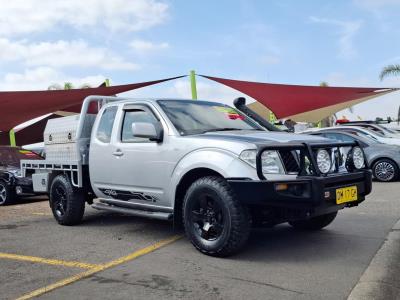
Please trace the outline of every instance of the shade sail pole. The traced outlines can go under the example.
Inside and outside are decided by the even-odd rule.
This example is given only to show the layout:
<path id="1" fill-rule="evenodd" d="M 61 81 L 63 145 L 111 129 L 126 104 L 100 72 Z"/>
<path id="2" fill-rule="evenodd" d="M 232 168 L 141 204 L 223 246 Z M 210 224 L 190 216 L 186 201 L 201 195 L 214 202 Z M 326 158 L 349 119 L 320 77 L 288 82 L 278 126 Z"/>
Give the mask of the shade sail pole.
<path id="1" fill-rule="evenodd" d="M 16 147 L 16 142 L 15 133 L 14 129 L 11 129 L 9 132 L 10 145 L 13 147 Z"/>
<path id="2" fill-rule="evenodd" d="M 195 71 L 193 70 L 190 71 L 190 76 L 191 90 L 192 98 L 193 100 L 197 100 L 197 88 L 196 84 Z"/>

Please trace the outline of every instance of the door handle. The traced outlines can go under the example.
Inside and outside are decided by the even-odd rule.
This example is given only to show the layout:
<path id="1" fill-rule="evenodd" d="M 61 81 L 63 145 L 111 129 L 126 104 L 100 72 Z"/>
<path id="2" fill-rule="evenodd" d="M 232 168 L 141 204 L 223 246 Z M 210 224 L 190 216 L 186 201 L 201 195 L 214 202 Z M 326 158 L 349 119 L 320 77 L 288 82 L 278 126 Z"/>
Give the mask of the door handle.
<path id="1" fill-rule="evenodd" d="M 116 156 L 122 156 L 124 153 L 119 149 L 117 149 L 114 153 L 113 151 L 113 155 Z"/>

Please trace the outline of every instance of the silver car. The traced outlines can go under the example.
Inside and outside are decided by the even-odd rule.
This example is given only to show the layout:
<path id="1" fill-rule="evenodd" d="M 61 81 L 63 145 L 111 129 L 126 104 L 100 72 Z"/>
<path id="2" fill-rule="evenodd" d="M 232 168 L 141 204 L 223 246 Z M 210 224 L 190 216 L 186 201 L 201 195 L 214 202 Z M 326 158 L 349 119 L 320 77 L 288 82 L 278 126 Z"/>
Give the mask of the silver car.
<path id="1" fill-rule="evenodd" d="M 252 227 L 269 227 L 286 222 L 297 229 L 316 230 L 326 227 L 334 220 L 341 209 L 360 205 L 371 191 L 371 172 L 365 165 L 365 157 L 361 148 L 355 143 L 334 143 L 330 140 L 314 136 L 309 136 L 266 130 L 275 128 L 253 112 L 237 110 L 221 103 L 196 100 L 160 99 L 119 99 L 115 97 L 91 96 L 84 101 L 81 115 L 49 120 L 44 133 L 46 153 L 46 160 L 40 163 L 27 160 L 21 162 L 24 173 L 31 172 L 35 190 L 47 191 L 50 196 L 49 202 L 56 220 L 60 225 L 72 225 L 80 223 L 83 217 L 86 201 L 95 209 L 175 222 L 176 226 L 183 226 L 190 241 L 202 253 L 215 256 L 227 256 L 239 251 L 245 244 Z M 90 103 L 97 103 L 103 106 L 97 115 L 89 113 Z M 244 99 L 236 99 L 235 104 L 243 109 Z M 343 147 L 350 148 L 346 156 L 339 156 Z"/>

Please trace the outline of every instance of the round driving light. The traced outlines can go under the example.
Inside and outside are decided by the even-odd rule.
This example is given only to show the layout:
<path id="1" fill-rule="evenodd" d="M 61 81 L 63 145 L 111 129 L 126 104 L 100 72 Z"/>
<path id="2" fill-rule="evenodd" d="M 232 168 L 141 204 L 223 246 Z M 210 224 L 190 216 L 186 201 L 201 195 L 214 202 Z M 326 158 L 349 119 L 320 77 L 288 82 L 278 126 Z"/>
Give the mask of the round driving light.
<path id="1" fill-rule="evenodd" d="M 360 169 L 364 167 L 365 166 L 365 162 L 363 152 L 360 147 L 355 147 L 353 148 L 353 152 L 352 154 L 354 167 L 357 169 Z"/>
<path id="2" fill-rule="evenodd" d="M 332 163 L 330 155 L 328 151 L 323 149 L 321 149 L 317 151 L 317 164 L 320 171 L 325 174 L 329 172 L 332 166 Z"/>

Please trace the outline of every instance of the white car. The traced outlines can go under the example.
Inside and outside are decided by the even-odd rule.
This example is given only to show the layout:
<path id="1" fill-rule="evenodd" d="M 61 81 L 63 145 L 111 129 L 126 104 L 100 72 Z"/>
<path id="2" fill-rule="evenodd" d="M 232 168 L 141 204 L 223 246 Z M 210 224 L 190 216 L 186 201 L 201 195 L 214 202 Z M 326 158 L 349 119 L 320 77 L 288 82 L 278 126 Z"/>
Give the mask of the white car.
<path id="1" fill-rule="evenodd" d="M 392 129 L 384 127 L 384 126 L 379 124 L 363 123 L 354 123 L 350 122 L 349 124 L 345 123 L 339 125 L 342 126 L 354 126 L 364 128 L 382 135 L 385 137 L 399 138 L 400 140 L 400 133 Z"/>
<path id="2" fill-rule="evenodd" d="M 324 128 L 324 130 L 341 130 L 360 136 L 371 138 L 377 141 L 385 144 L 396 145 L 400 146 L 400 138 L 388 137 L 378 132 L 375 132 L 365 128 L 358 126 L 345 126 L 339 125 L 341 126 L 328 127 L 330 128 Z M 311 129 L 307 130 L 302 133 L 312 132 L 318 130 L 320 130 L 320 128 L 316 128 L 315 129 Z"/>

